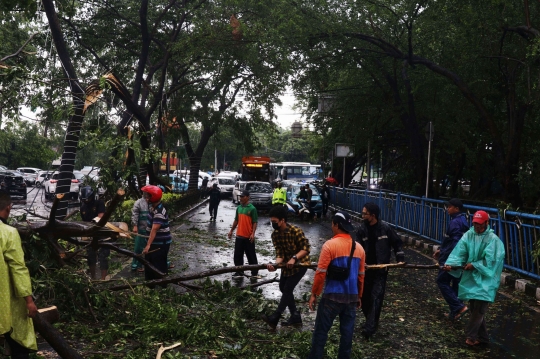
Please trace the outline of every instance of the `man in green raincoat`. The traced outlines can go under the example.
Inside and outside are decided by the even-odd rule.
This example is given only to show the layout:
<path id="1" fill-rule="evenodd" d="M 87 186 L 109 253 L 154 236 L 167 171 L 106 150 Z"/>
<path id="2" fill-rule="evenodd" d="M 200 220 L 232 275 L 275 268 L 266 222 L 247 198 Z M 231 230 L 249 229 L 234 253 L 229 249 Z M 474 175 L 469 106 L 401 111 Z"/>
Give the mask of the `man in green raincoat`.
<path id="1" fill-rule="evenodd" d="M 450 274 L 456 277 L 462 276 L 459 286 L 458 297 L 462 300 L 469 300 L 470 318 L 469 322 L 465 329 L 467 345 L 474 346 L 483 343 L 489 343 L 489 336 L 487 331 L 484 317 L 487 311 L 489 303 L 493 303 L 500 283 L 500 276 L 504 265 L 505 250 L 502 242 L 489 225 L 489 215 L 484 211 L 477 211 L 473 218 L 473 228 L 466 232 L 457 244 L 446 261 L 443 271 L 451 271 Z M 456 266 L 463 266 L 463 270 L 450 270 Z"/>
<path id="2" fill-rule="evenodd" d="M 3 334 L 9 346 L 12 358 L 29 358 L 29 352 L 37 350 L 36 338 L 31 317 L 37 315 L 37 308 L 33 301 L 30 276 L 24 260 L 24 256 L 19 235 L 16 229 L 6 224 L 12 206 L 11 199 L 8 193 L 0 190 L 0 309 L 0 334 Z"/>

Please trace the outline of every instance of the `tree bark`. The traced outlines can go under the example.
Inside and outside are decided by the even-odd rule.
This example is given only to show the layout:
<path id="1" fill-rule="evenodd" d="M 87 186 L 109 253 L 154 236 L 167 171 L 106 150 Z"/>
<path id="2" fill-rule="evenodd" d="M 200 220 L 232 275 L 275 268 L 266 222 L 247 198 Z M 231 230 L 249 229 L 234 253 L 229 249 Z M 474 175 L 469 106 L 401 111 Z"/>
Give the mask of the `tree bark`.
<path id="1" fill-rule="evenodd" d="M 157 280 L 148 281 L 140 283 L 135 283 L 126 285 L 114 286 L 107 289 L 114 291 L 128 289 L 138 286 L 143 285 L 151 287 L 158 285 L 173 283 L 202 278 L 210 276 L 241 271 L 256 270 L 263 270 L 267 268 L 267 264 L 257 264 L 253 265 L 246 265 L 242 266 L 226 267 L 218 269 L 205 271 L 200 273 L 186 275 Z M 393 264 L 373 265 L 366 265 L 366 270 L 372 269 L 389 268 L 421 269 L 438 269 L 441 267 L 437 264 L 431 265 L 405 264 L 406 263 L 391 263 Z M 307 265 L 299 264 L 295 264 L 294 267 L 308 268 L 314 270 L 317 268 L 317 263 L 312 263 Z M 286 263 L 275 263 L 272 265 L 276 268 L 282 268 L 286 266 Z"/>
<path id="2" fill-rule="evenodd" d="M 42 0 L 43 5 L 49 24 L 53 41 L 67 78 L 68 83 L 71 89 L 73 102 L 73 114 L 70 118 L 66 131 L 61 162 L 56 190 L 56 194 L 69 194 L 79 138 L 80 133 L 84 117 L 84 91 L 79 82 L 78 77 L 72 63 L 63 35 L 55 8 L 52 0 Z M 57 218 L 61 219 L 67 214 L 68 200 L 67 195 L 66 198 L 62 199 L 57 209 L 53 215 Z"/>
<path id="3" fill-rule="evenodd" d="M 44 319 L 39 312 L 33 319 L 34 327 L 40 334 L 51 346 L 58 354 L 61 358 L 66 359 L 83 359 L 83 357 L 69 345 L 58 331 L 48 322 Z"/>

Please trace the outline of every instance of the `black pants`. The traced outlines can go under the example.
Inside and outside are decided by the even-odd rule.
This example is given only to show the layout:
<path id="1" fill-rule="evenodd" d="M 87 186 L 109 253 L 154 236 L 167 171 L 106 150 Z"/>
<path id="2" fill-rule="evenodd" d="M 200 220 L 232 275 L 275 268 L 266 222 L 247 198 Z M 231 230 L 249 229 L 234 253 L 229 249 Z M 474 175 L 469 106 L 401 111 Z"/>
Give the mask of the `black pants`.
<path id="1" fill-rule="evenodd" d="M 5 333 L 4 335 L 5 339 L 9 345 L 11 352 L 11 358 L 14 359 L 28 359 L 29 357 L 30 350 L 21 345 L 15 341 L 11 338 L 9 333 Z"/>
<path id="2" fill-rule="evenodd" d="M 364 282 L 364 286 L 362 298 L 362 311 L 366 319 L 366 321 L 363 327 L 365 332 L 371 335 L 375 333 L 377 329 L 383 302 L 385 291 L 388 272 L 384 270 L 372 270 L 366 271 Z"/>
<path id="3" fill-rule="evenodd" d="M 250 241 L 249 238 L 243 237 L 239 237 L 237 236 L 235 241 L 234 258 L 234 262 L 235 266 L 240 266 L 244 265 L 244 252 L 246 256 L 249 264 L 258 264 L 258 262 L 255 250 L 255 243 Z M 258 270 L 255 270 L 251 272 L 254 277 L 258 274 Z"/>
<path id="4" fill-rule="evenodd" d="M 170 244 L 163 244 L 155 245 L 157 244 L 152 244 L 149 249 L 149 253 L 145 255 L 145 259 L 151 263 L 154 267 L 163 273 L 168 274 L 168 269 L 167 260 Z M 149 280 L 160 279 L 157 275 L 147 268 L 145 268 L 145 280 Z"/>
<path id="5" fill-rule="evenodd" d="M 281 275 L 279 283 L 279 288 L 282 293 L 282 296 L 278 305 L 277 311 L 282 312 L 288 307 L 291 315 L 297 311 L 294 297 L 293 292 L 295 288 L 307 271 L 307 268 L 301 268 L 298 273 L 296 273 L 290 276 L 286 276 Z"/>
<path id="6" fill-rule="evenodd" d="M 217 216 L 217 212 L 219 204 L 220 203 L 214 203 L 210 202 L 209 207 L 210 216 L 214 218 L 214 220 Z"/>
<path id="7" fill-rule="evenodd" d="M 478 340 L 483 343 L 489 343 L 490 339 L 488 334 L 484 317 L 488 309 L 489 302 L 480 300 L 475 300 L 471 299 L 469 302 L 470 313 L 470 317 L 469 322 L 466 327 L 465 332 L 467 339 L 474 341 Z"/>
<path id="8" fill-rule="evenodd" d="M 328 209 L 328 203 L 329 203 L 328 199 L 323 199 L 322 202 L 322 212 L 323 216 L 326 216 Z"/>

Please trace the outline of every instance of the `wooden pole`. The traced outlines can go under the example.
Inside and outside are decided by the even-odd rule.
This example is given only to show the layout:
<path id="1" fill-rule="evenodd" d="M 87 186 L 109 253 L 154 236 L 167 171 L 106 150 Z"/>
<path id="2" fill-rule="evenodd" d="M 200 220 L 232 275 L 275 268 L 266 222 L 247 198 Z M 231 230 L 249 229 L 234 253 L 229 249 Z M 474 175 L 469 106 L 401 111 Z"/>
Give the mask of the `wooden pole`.
<path id="1" fill-rule="evenodd" d="M 263 270 L 267 268 L 267 264 L 259 264 L 255 265 L 246 265 L 242 266 L 226 267 L 214 270 L 205 271 L 199 273 L 173 277 L 157 280 L 148 281 L 140 283 L 134 283 L 107 288 L 114 291 L 120 290 L 129 289 L 137 286 L 144 285 L 152 287 L 156 285 L 160 285 L 190 280 L 198 279 L 210 276 L 234 272 L 241 272 L 251 270 Z M 414 269 L 440 269 L 440 266 L 435 264 L 431 265 L 410 264 L 402 263 L 391 263 L 393 264 L 366 265 L 366 270 L 373 269 L 397 268 Z M 301 264 L 295 264 L 294 267 L 306 267 L 315 270 L 317 267 L 317 262 L 305 265 Z M 286 266 L 286 263 L 282 263 L 278 264 L 271 264 L 276 268 L 282 268 Z"/>

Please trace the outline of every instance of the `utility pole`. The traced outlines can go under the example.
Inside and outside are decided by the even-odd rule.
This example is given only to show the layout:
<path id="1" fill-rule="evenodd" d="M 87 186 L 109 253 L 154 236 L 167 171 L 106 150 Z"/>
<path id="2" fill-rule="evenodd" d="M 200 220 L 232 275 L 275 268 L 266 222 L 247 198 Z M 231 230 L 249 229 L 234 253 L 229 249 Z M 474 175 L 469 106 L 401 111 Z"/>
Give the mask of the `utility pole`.
<path id="1" fill-rule="evenodd" d="M 214 170 L 214 174 L 216 174 L 217 170 L 217 162 L 218 164 L 217 155 L 217 149 L 215 149 L 215 157 Z"/>
<path id="2" fill-rule="evenodd" d="M 434 130 L 432 122 L 430 121 L 427 126 L 426 129 L 426 136 L 428 140 L 428 151 L 427 166 L 426 187 L 425 193 L 425 197 L 428 198 L 429 185 L 430 171 L 430 166 L 431 148 L 431 144 L 433 140 L 434 132 Z"/>
<path id="3" fill-rule="evenodd" d="M 368 140 L 367 156 L 366 163 L 367 171 L 366 169 L 367 176 L 366 178 L 367 182 L 366 186 L 366 190 L 369 190 L 370 188 L 371 172 L 370 153 L 370 140 Z"/>

